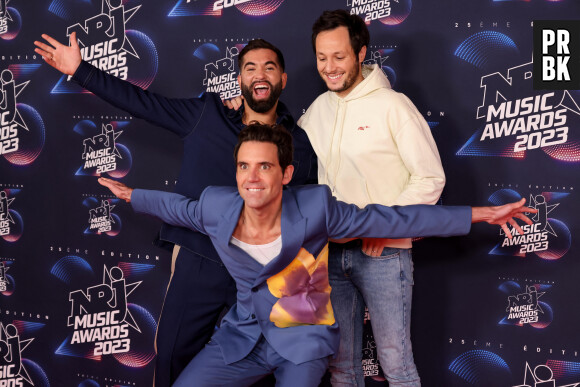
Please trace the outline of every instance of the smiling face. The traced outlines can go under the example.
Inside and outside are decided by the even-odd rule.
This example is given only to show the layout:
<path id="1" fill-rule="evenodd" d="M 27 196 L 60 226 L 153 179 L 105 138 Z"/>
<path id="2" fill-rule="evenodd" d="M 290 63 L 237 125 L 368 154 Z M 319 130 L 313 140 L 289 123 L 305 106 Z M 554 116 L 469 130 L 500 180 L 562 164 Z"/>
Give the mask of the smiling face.
<path id="1" fill-rule="evenodd" d="M 250 108 L 257 113 L 265 113 L 276 107 L 277 102 L 280 95 L 286 84 L 287 76 L 282 70 L 280 65 L 277 61 L 277 57 L 275 52 L 269 49 L 255 49 L 246 53 L 241 64 L 240 73 L 238 77 L 238 81 L 244 98 Z"/>
<path id="2" fill-rule="evenodd" d="M 237 156 L 237 162 L 236 179 L 239 192 L 245 203 L 245 207 L 255 210 L 266 211 L 278 211 L 281 205 L 283 186 L 291 181 L 294 166 L 290 165 L 283 172 L 278 160 L 278 150 L 276 145 L 269 142 L 247 141 L 241 144 Z"/>
<path id="3" fill-rule="evenodd" d="M 334 29 L 320 32 L 316 38 L 316 48 L 317 68 L 321 77 L 325 82 L 329 90 L 336 92 L 340 97 L 344 97 L 350 93 L 363 79 L 361 71 L 361 64 L 366 54 L 366 47 L 362 47 L 358 55 L 355 54 L 350 42 L 348 28 L 341 26 Z"/>

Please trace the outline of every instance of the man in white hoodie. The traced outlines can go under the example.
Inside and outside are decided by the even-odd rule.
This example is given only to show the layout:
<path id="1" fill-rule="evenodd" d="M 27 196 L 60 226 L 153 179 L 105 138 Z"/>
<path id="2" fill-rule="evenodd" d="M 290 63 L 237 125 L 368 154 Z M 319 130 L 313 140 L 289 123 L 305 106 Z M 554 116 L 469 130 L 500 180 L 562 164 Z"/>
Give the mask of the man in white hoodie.
<path id="1" fill-rule="evenodd" d="M 379 66 L 362 66 L 369 42 L 368 30 L 362 18 L 342 10 L 324 12 L 313 25 L 312 43 L 316 56 L 318 70 L 329 90 L 316 99 L 299 121 L 299 125 L 305 130 L 318 158 L 318 178 L 320 184 L 327 184 L 338 199 L 361 207 L 373 203 L 386 205 L 435 204 L 444 188 L 445 178 L 437 148 L 426 121 L 407 97 L 392 90 L 389 82 Z M 365 303 L 369 310 L 379 361 L 390 386 L 420 386 L 420 381 L 413 358 L 410 337 L 411 302 L 413 278 L 412 274 L 411 243 L 410 239 L 367 239 L 341 240 L 331 243 L 329 254 L 329 276 L 332 289 L 331 298 L 341 335 L 339 355 L 330 363 L 332 385 L 364 386 L 364 376 L 362 368 L 362 343 Z"/>

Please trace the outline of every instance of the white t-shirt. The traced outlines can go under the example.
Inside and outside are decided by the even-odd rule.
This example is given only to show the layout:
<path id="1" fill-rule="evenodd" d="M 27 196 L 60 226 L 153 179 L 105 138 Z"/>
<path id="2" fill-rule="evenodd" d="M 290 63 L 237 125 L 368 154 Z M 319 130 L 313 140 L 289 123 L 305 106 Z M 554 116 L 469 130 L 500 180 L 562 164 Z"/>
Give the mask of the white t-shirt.
<path id="1" fill-rule="evenodd" d="M 264 266 L 268 264 L 272 260 L 280 254 L 282 243 L 281 234 L 278 238 L 271 242 L 266 244 L 258 245 L 249 244 L 241 241 L 232 236 L 230 242 L 235 245 L 239 247 L 243 250 L 258 262 Z"/>

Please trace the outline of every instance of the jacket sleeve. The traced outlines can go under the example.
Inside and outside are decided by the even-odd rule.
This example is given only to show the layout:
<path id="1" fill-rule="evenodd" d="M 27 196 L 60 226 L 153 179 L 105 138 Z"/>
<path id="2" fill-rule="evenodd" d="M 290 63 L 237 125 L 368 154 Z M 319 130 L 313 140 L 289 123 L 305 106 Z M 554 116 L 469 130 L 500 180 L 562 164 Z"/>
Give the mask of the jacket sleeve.
<path id="1" fill-rule="evenodd" d="M 318 182 L 317 167 L 317 157 L 304 130 L 298 126 L 295 126 L 292 132 L 294 151 L 294 157 L 295 173 L 290 183 L 292 185 L 316 184 Z"/>
<path id="2" fill-rule="evenodd" d="M 393 136 L 403 162 L 410 174 L 407 186 L 398 196 L 393 204 L 399 205 L 420 204 L 435 204 L 439 198 L 445 185 L 445 176 L 436 144 L 432 136 L 430 128 L 423 117 L 409 99 L 401 94 L 401 106 L 407 110 L 407 114 L 400 115 L 405 118 L 404 122 L 389 122 Z"/>
<path id="3" fill-rule="evenodd" d="M 355 205 L 342 202 L 330 195 L 328 188 L 324 199 L 327 216 L 326 220 L 329 238 L 336 239 L 352 237 L 397 238 L 464 235 L 469 233 L 471 225 L 471 207 L 465 206 L 443 206 L 421 205 L 397 206 L 390 207 L 377 204 L 371 204 L 361 209 Z"/>
<path id="4" fill-rule="evenodd" d="M 190 199 L 178 194 L 161 191 L 134 189 L 131 196 L 131 204 L 135 212 L 148 214 L 154 216 L 171 225 L 185 227 L 208 235 L 204 227 L 201 210 L 202 206 L 200 203 L 203 198 L 203 194 L 199 201 Z"/>
<path id="5" fill-rule="evenodd" d="M 167 129 L 182 137 L 192 131 L 199 121 L 205 105 L 205 98 L 177 99 L 171 99 L 145 90 L 128 82 L 111 75 L 99 69 L 85 61 L 82 61 L 72 78 L 76 82 L 105 101 L 135 116 Z"/>

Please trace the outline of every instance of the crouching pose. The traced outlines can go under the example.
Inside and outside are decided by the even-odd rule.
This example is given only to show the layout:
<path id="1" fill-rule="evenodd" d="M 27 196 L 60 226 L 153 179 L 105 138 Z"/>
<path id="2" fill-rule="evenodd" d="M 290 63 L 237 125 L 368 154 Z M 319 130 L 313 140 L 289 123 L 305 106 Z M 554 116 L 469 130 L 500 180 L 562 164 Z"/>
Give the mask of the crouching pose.
<path id="1" fill-rule="evenodd" d="M 100 177 L 99 182 L 109 188 L 118 197 L 132 204 L 135 211 L 153 215 L 170 224 L 189 228 L 208 235 L 237 285 L 237 302 L 229 311 L 212 339 L 179 376 L 174 386 L 249 385 L 268 374 L 274 373 L 278 386 L 318 386 L 327 367 L 329 357 L 338 351 L 339 333 L 330 301 L 330 287 L 328 281 L 328 239 L 351 237 L 388 237 L 392 238 L 461 235 L 469 232 L 471 223 L 484 221 L 502 226 L 509 236 L 508 223 L 522 232 L 513 217 L 532 223 L 523 213 L 536 211 L 522 206 L 525 200 L 497 207 L 451 207 L 422 205 L 399 207 L 369 205 L 362 209 L 336 200 L 326 185 L 283 188 L 292 178 L 292 137 L 283 127 L 251 124 L 240 132 L 235 151 L 237 189 L 228 187 L 208 187 L 196 201 L 177 194 L 133 189 L 115 181 Z"/>

